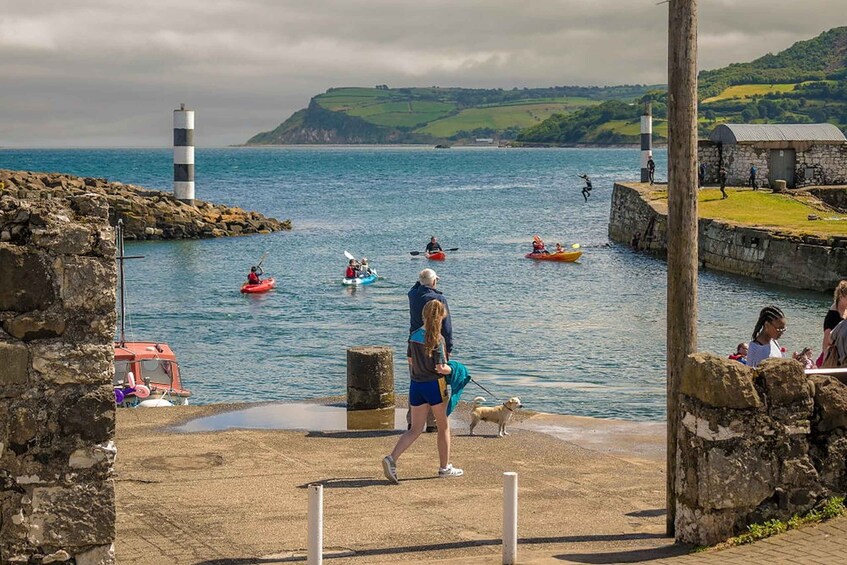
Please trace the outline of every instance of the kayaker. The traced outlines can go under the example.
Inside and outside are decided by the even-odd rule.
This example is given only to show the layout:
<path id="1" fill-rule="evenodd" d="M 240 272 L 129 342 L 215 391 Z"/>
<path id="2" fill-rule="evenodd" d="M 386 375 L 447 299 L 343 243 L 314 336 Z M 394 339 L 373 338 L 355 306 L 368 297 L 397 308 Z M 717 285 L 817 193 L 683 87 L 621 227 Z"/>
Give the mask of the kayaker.
<path id="1" fill-rule="evenodd" d="M 372 271 L 368 263 L 368 258 L 363 258 L 360 265 L 359 272 L 359 277 L 366 277 L 372 274 Z"/>
<path id="2" fill-rule="evenodd" d="M 463 470 L 454 467 L 449 463 L 450 453 L 450 428 L 447 413 L 447 407 L 450 396 L 447 389 L 446 375 L 452 373 L 452 368 L 447 363 L 445 338 L 440 334 L 443 322 L 450 316 L 445 304 L 438 300 L 431 300 L 423 307 L 422 318 L 423 325 L 410 335 L 407 348 L 407 357 L 410 369 L 409 403 L 411 408 L 411 426 L 398 440 L 390 455 L 383 458 L 382 464 L 385 477 L 392 483 L 399 484 L 396 466 L 397 460 L 418 438 L 423 431 L 430 409 L 435 415 L 438 431 L 437 446 L 439 461 L 438 476 L 442 478 L 459 477 L 463 475 Z"/>
<path id="3" fill-rule="evenodd" d="M 752 335 L 753 339 L 748 345 L 747 364 L 753 368 L 766 358 L 783 358 L 783 352 L 776 338 L 781 338 L 786 329 L 786 320 L 782 311 L 777 306 L 769 306 L 762 309 Z"/>
<path id="4" fill-rule="evenodd" d="M 544 243 L 538 235 L 533 238 L 533 253 L 540 254 L 549 254 L 549 252 L 546 248 Z"/>
<path id="5" fill-rule="evenodd" d="M 358 265 L 355 259 L 350 259 L 347 267 L 345 273 L 345 278 L 350 279 L 354 279 L 358 277 L 359 273 Z"/>
<path id="6" fill-rule="evenodd" d="M 426 253 L 432 253 L 438 251 L 443 251 L 441 245 L 437 242 L 437 238 L 435 236 L 431 236 L 430 242 L 426 246 Z"/>
<path id="7" fill-rule="evenodd" d="M 262 267 L 258 266 L 252 266 L 249 274 L 248 275 L 248 284 L 252 285 L 256 285 L 262 283 L 260 277 L 263 273 Z"/>
<path id="8" fill-rule="evenodd" d="M 561 253 L 565 252 L 565 249 L 563 247 L 561 243 L 556 243 L 556 248 L 555 252 L 557 253 Z"/>

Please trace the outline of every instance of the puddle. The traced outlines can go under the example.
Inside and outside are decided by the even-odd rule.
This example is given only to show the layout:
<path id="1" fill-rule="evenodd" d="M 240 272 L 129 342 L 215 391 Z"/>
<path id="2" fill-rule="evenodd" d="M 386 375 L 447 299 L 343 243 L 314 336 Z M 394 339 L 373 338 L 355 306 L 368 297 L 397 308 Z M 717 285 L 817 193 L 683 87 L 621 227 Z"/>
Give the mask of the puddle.
<path id="1" fill-rule="evenodd" d="M 177 432 L 196 432 L 217 431 L 229 429 L 274 429 L 316 431 L 384 430 L 406 430 L 406 409 L 395 409 L 348 411 L 344 407 L 302 403 L 273 403 L 196 419 L 176 428 Z"/>

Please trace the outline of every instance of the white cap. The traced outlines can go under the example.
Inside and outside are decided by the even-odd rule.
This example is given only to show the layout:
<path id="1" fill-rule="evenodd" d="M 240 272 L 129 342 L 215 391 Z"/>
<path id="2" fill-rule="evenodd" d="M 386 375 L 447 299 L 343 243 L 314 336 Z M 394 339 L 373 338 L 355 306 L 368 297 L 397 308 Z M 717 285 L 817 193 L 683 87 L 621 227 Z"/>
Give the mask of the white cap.
<path id="1" fill-rule="evenodd" d="M 419 274 L 419 282 L 424 285 L 428 286 L 432 286 L 435 282 L 438 277 L 436 273 L 433 269 L 427 268 L 422 270 Z"/>

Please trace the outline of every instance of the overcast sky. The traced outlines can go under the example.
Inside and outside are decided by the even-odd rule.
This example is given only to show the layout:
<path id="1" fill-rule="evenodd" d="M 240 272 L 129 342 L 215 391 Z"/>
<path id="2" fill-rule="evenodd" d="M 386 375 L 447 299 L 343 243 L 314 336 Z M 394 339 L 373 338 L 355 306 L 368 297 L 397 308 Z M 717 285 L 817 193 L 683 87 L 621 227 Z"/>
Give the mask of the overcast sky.
<path id="1" fill-rule="evenodd" d="M 385 83 L 391 86 L 529 87 L 557 85 L 604 85 L 666 82 L 667 5 L 651 0 L 0 0 L 0 147 L 116 146 L 170 147 L 173 110 L 183 101 L 196 110 L 196 145 L 213 146 L 242 143 L 256 132 L 273 129 L 293 112 L 306 106 L 310 97 L 334 86 L 369 86 Z M 699 49 L 701 70 L 746 61 L 847 23 L 843 0 L 805 0 L 801 6 L 791 0 L 699 0 Z"/>

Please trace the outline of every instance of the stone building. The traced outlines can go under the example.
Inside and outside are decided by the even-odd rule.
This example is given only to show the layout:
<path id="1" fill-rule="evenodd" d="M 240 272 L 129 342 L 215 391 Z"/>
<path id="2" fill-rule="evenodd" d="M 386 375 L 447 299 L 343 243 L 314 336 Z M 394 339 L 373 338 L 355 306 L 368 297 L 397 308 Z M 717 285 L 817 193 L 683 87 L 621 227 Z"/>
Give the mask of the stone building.
<path id="1" fill-rule="evenodd" d="M 726 166 L 728 185 L 747 185 L 752 164 L 757 170 L 757 179 L 760 186 L 772 186 L 775 180 L 785 180 L 789 188 L 811 186 L 847 184 L 847 139 L 838 127 L 826 123 L 822 124 L 721 124 L 712 131 L 709 140 L 700 140 L 698 147 L 699 162 L 706 164 L 706 183 L 718 182 L 718 172 L 721 166 Z"/>

